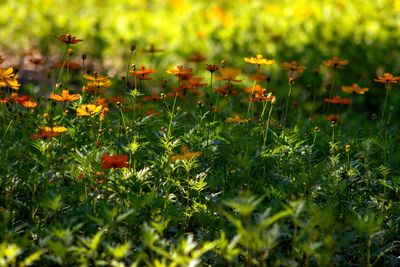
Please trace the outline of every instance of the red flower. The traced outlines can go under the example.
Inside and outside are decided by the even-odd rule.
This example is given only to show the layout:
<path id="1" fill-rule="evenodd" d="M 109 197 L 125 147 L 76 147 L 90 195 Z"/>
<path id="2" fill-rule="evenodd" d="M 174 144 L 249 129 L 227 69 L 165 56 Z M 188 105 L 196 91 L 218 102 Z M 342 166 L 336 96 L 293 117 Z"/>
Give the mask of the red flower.
<path id="1" fill-rule="evenodd" d="M 351 100 L 349 99 L 341 98 L 340 96 L 336 96 L 332 98 L 326 98 L 325 97 L 324 102 L 328 103 L 337 104 L 344 104 L 346 105 L 351 104 Z"/>
<path id="2" fill-rule="evenodd" d="M 128 159 L 128 155 L 117 155 L 109 156 L 106 152 L 101 159 L 102 161 L 102 167 L 103 169 L 118 168 L 124 168 L 129 167 Z"/>

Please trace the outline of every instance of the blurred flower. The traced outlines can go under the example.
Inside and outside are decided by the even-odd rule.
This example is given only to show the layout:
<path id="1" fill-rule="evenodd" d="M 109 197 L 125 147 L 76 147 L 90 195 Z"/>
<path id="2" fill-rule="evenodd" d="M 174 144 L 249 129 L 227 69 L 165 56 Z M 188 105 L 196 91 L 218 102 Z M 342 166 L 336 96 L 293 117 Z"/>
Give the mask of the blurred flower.
<path id="1" fill-rule="evenodd" d="M 34 133 L 31 137 L 34 139 L 47 139 L 55 137 L 59 135 L 60 133 L 68 131 L 67 130 L 67 128 L 58 126 L 49 127 L 47 126 L 39 126 L 39 133 L 35 134 Z"/>
<path id="2" fill-rule="evenodd" d="M 111 86 L 111 82 L 109 78 L 107 76 L 103 76 L 98 73 L 99 72 L 94 72 L 93 75 L 84 74 L 83 77 L 90 82 L 87 83 L 88 87 L 107 87 Z"/>
<path id="3" fill-rule="evenodd" d="M 4 69 L 0 67 L 0 88 L 3 87 L 9 87 L 13 89 L 18 90 L 20 86 L 20 85 L 17 80 L 17 78 L 14 72 L 13 68 Z"/>
<path id="4" fill-rule="evenodd" d="M 140 70 L 135 70 L 135 69 L 130 71 L 130 72 L 132 76 L 135 76 L 141 80 L 149 80 L 152 78 L 148 77 L 151 74 L 156 72 L 156 70 L 152 69 L 146 69 L 144 65 L 143 65 L 138 69 Z"/>
<path id="5" fill-rule="evenodd" d="M 325 97 L 324 102 L 328 103 L 337 104 L 351 104 L 351 100 L 349 99 L 341 98 L 340 96 L 336 96 L 332 98 L 326 98 Z"/>
<path id="6" fill-rule="evenodd" d="M 203 153 L 199 151 L 195 151 L 189 152 L 189 151 L 187 146 L 183 145 L 181 148 L 181 154 L 174 155 L 171 157 L 171 161 L 174 162 L 178 160 L 189 160 L 198 157 Z"/>
<path id="7" fill-rule="evenodd" d="M 397 83 L 398 80 L 400 80 L 400 76 L 395 76 L 395 78 L 392 74 L 388 73 L 386 73 L 382 76 L 379 76 L 373 81 L 386 84 L 391 83 Z"/>
<path id="8" fill-rule="evenodd" d="M 193 53 L 189 58 L 188 61 L 191 62 L 198 63 L 203 61 L 207 58 L 204 55 L 198 52 Z"/>
<path id="9" fill-rule="evenodd" d="M 62 35 L 58 37 L 55 37 L 64 43 L 68 45 L 73 44 L 75 44 L 84 40 L 80 39 L 78 39 L 74 36 L 73 36 L 69 33 Z"/>
<path id="10" fill-rule="evenodd" d="M 232 82 L 240 82 L 243 80 L 239 80 L 238 81 L 237 76 L 240 75 L 241 70 L 239 69 L 231 68 L 225 67 L 227 68 L 221 68 L 219 71 L 221 72 L 222 76 L 218 77 L 219 80 L 224 80 Z"/>
<path id="11" fill-rule="evenodd" d="M 249 119 L 245 119 L 240 117 L 240 115 L 236 115 L 233 117 L 229 117 L 224 121 L 231 123 L 245 123 L 249 121 Z"/>
<path id="12" fill-rule="evenodd" d="M 45 63 L 43 59 L 40 57 L 31 57 L 29 60 L 29 62 L 33 64 L 34 65 L 38 66 L 39 65 L 43 65 Z"/>
<path id="13" fill-rule="evenodd" d="M 61 94 L 62 95 L 55 94 L 51 94 L 49 98 L 59 102 L 74 101 L 80 99 L 80 94 L 70 94 L 68 90 L 63 90 Z"/>
<path id="14" fill-rule="evenodd" d="M 342 68 L 350 62 L 347 60 L 340 59 L 339 57 L 335 56 L 332 59 L 324 61 L 321 62 L 326 66 L 334 68 Z"/>
<path id="15" fill-rule="evenodd" d="M 155 53 L 165 51 L 162 49 L 156 48 L 154 44 L 152 44 L 151 43 L 150 48 L 141 50 L 146 53 L 154 54 Z"/>
<path id="16" fill-rule="evenodd" d="M 120 168 L 125 168 L 129 167 L 128 159 L 129 159 L 128 155 L 114 155 L 110 156 L 106 153 L 102 156 L 101 160 L 103 169 Z"/>
<path id="17" fill-rule="evenodd" d="M 325 117 L 327 121 L 328 119 L 329 123 L 330 121 L 332 125 L 334 125 L 338 122 L 339 118 L 335 115 L 333 114 L 331 114 Z"/>
<path id="18" fill-rule="evenodd" d="M 342 91 L 347 93 L 354 94 L 363 94 L 369 90 L 368 88 L 361 88 L 358 84 L 354 84 L 351 86 L 342 86 Z"/>
<path id="19" fill-rule="evenodd" d="M 300 74 L 299 75 L 303 73 L 306 68 L 307 67 L 299 65 L 297 61 L 292 61 L 290 62 L 284 62 L 283 65 L 284 69 L 290 72 L 290 76 L 293 76 L 294 73 Z"/>
<path id="20" fill-rule="evenodd" d="M 258 72 L 258 73 L 255 74 L 250 77 L 250 81 L 251 80 L 259 82 L 263 80 L 267 80 L 267 82 L 270 77 L 269 76 Z"/>
<path id="21" fill-rule="evenodd" d="M 345 147 L 345 151 L 348 152 L 352 149 L 351 148 L 349 144 L 346 144 Z"/>
<path id="22" fill-rule="evenodd" d="M 35 108 L 38 104 L 37 102 L 29 100 L 22 102 L 22 105 L 26 108 L 31 109 Z"/>
<path id="23" fill-rule="evenodd" d="M 77 116 L 90 116 L 98 114 L 102 109 L 103 107 L 102 105 L 88 104 L 84 104 L 79 106 L 78 106 L 76 110 L 77 114 Z"/>
<path id="24" fill-rule="evenodd" d="M 53 67 L 58 68 L 67 68 L 71 70 L 80 70 L 81 68 L 81 64 L 76 62 L 71 61 L 67 62 L 66 62 L 59 61 L 55 63 L 54 62 Z"/>
<path id="25" fill-rule="evenodd" d="M 214 64 L 210 65 L 212 64 L 207 64 L 206 70 L 210 72 L 211 73 L 213 73 L 219 70 L 219 67 L 216 65 Z"/>
<path id="26" fill-rule="evenodd" d="M 172 75 L 176 75 L 180 76 L 188 74 L 190 74 L 194 71 L 193 70 L 192 68 L 188 68 L 184 69 L 182 65 L 178 65 L 175 69 L 173 68 L 171 68 L 169 69 L 165 72 Z"/>
<path id="27" fill-rule="evenodd" d="M 252 57 L 248 58 L 246 57 L 245 56 L 244 61 L 251 64 L 256 64 L 260 66 L 261 65 L 271 65 L 275 63 L 275 60 L 271 59 L 266 59 L 260 54 L 259 53 L 256 57 Z"/>
<path id="28" fill-rule="evenodd" d="M 143 97 L 143 101 L 151 101 L 156 102 L 160 100 L 160 98 L 159 94 L 153 92 L 150 96 L 145 96 Z"/>

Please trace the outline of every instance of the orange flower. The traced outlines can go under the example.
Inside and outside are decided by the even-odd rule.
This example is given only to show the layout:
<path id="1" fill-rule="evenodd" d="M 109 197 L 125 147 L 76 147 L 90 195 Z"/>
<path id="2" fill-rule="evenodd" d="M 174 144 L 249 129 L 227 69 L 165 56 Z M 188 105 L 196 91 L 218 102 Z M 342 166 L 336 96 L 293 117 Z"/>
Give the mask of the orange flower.
<path id="1" fill-rule="evenodd" d="M 245 123 L 251 120 L 249 119 L 244 119 L 239 116 L 241 115 L 236 115 L 233 117 L 229 117 L 224 121 L 231 123 Z"/>
<path id="2" fill-rule="evenodd" d="M 351 100 L 349 99 L 341 98 L 340 96 L 336 96 L 332 98 L 325 98 L 324 101 L 325 103 L 340 104 L 351 104 Z"/>
<path id="3" fill-rule="evenodd" d="M 300 74 L 302 74 L 306 68 L 307 67 L 299 65 L 297 61 L 292 61 L 290 62 L 285 62 L 284 61 L 283 66 L 285 70 L 290 71 L 291 74 L 295 73 Z"/>
<path id="4" fill-rule="evenodd" d="M 323 64 L 329 67 L 338 68 L 342 68 L 350 62 L 347 60 L 340 59 L 339 57 L 335 56 L 332 59 L 328 60 L 322 62 Z"/>
<path id="5" fill-rule="evenodd" d="M 190 152 L 188 151 L 188 147 L 184 145 L 181 148 L 181 155 L 175 155 L 171 157 L 171 161 L 174 162 L 178 160 L 189 160 L 198 157 L 202 154 L 200 151 L 196 151 Z"/>
<path id="6" fill-rule="evenodd" d="M 391 83 L 397 83 L 398 80 L 400 80 L 400 76 L 398 76 L 394 77 L 393 75 L 389 73 L 386 73 L 382 76 L 378 76 L 378 78 L 373 80 L 376 82 L 382 83 L 386 84 Z"/>
<path id="7" fill-rule="evenodd" d="M 49 127 L 45 126 L 39 126 L 39 133 L 35 134 L 32 135 L 32 138 L 35 139 L 47 139 L 55 137 L 59 135 L 60 133 L 68 131 L 67 130 L 67 128 L 58 126 Z"/>
<path id="8" fill-rule="evenodd" d="M 73 61 L 67 62 L 60 61 L 55 63 L 54 62 L 53 67 L 58 68 L 67 68 L 71 70 L 77 70 L 81 69 L 81 64 L 76 62 L 71 62 Z"/>
<path id="9" fill-rule="evenodd" d="M 144 95 L 143 100 L 147 102 L 147 101 L 151 101 L 156 102 L 160 100 L 160 98 L 158 94 L 153 92 L 151 95 L 152 96 L 145 96 Z"/>
<path id="10" fill-rule="evenodd" d="M 84 104 L 77 107 L 76 112 L 77 112 L 77 116 L 90 116 L 98 114 L 103 108 L 103 106 L 102 105 L 88 104 Z"/>
<path id="11" fill-rule="evenodd" d="M 240 82 L 243 80 L 239 80 L 238 81 L 237 76 L 239 76 L 241 71 L 240 69 L 230 68 L 226 67 L 228 68 L 221 68 L 220 71 L 222 75 L 222 76 L 217 78 L 220 80 L 224 80 L 232 82 Z"/>
<path id="12" fill-rule="evenodd" d="M 15 76 L 13 68 L 4 69 L 0 67 L 0 88 L 3 87 L 9 87 L 13 89 L 18 90 L 20 86 L 20 84 L 18 83 L 16 75 Z"/>
<path id="13" fill-rule="evenodd" d="M 152 69 L 146 69 L 144 65 L 142 65 L 139 70 L 131 70 L 130 72 L 132 76 L 135 76 L 141 80 L 150 80 L 151 78 L 147 77 L 151 74 L 157 72 L 156 70 Z"/>
<path id="14" fill-rule="evenodd" d="M 257 64 L 258 66 L 263 65 L 271 65 L 275 63 L 275 60 L 271 59 L 270 60 L 263 58 L 264 57 L 260 54 L 259 54 L 255 57 L 248 58 L 246 57 L 245 56 L 244 61 L 251 64 Z"/>
<path id="15" fill-rule="evenodd" d="M 358 84 L 354 84 L 351 86 L 342 86 L 342 91 L 346 93 L 355 94 L 363 94 L 369 90 L 368 88 L 361 88 Z"/>
<path id="16" fill-rule="evenodd" d="M 79 99 L 80 98 L 80 94 L 70 94 L 68 90 L 63 90 L 61 95 L 55 94 L 54 93 L 50 95 L 50 99 L 52 99 L 59 102 L 74 101 Z"/>
<path id="17" fill-rule="evenodd" d="M 23 104 L 24 102 L 29 100 L 31 98 L 27 95 L 19 95 L 16 93 L 12 93 L 8 99 L 12 101 L 17 102 L 20 104 Z"/>
<path id="18" fill-rule="evenodd" d="M 74 36 L 73 36 L 69 33 L 62 35 L 58 37 L 55 37 L 64 43 L 68 45 L 73 44 L 75 44 L 84 40 L 80 39 L 78 39 Z"/>
<path id="19" fill-rule="evenodd" d="M 338 122 L 339 118 L 335 115 L 333 114 L 331 114 L 325 117 L 326 119 L 326 120 L 330 121 L 332 125 L 334 125 Z"/>
<path id="20" fill-rule="evenodd" d="M 115 155 L 109 156 L 106 152 L 102 157 L 101 159 L 102 163 L 102 167 L 103 169 L 120 168 L 125 168 L 129 167 L 128 159 L 128 155 Z"/>
<path id="21" fill-rule="evenodd" d="M 203 61 L 207 58 L 204 55 L 198 52 L 193 53 L 189 58 L 188 61 L 191 62 L 198 63 Z"/>
<path id="22" fill-rule="evenodd" d="M 38 104 L 37 102 L 28 100 L 23 102 L 22 101 L 22 105 L 26 108 L 31 109 L 35 108 Z"/>

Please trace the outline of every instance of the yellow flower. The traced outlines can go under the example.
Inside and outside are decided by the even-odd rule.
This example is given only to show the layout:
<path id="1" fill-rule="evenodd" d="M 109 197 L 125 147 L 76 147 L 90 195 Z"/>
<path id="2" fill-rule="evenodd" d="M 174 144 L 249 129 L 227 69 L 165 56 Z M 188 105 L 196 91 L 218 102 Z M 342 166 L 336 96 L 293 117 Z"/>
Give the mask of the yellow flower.
<path id="1" fill-rule="evenodd" d="M 3 87 L 9 87 L 13 89 L 18 90 L 20 86 L 20 84 L 18 83 L 16 75 L 15 76 L 13 68 L 4 69 L 0 67 L 0 88 Z"/>
<path id="2" fill-rule="evenodd" d="M 358 84 L 354 84 L 351 86 L 342 86 L 342 91 L 346 93 L 355 94 L 363 94 L 369 90 L 368 88 L 361 88 Z"/>
<path id="3" fill-rule="evenodd" d="M 93 77 L 92 75 L 84 74 L 83 77 L 87 80 L 89 81 L 87 85 L 90 87 L 107 87 L 111 86 L 111 82 L 107 76 L 103 76 L 98 73 L 99 72 L 94 72 Z"/>
<path id="4" fill-rule="evenodd" d="M 226 122 L 233 123 L 245 123 L 249 121 L 249 119 L 245 119 L 240 117 L 240 115 L 236 115 L 233 117 L 228 117 L 226 120 Z"/>
<path id="5" fill-rule="evenodd" d="M 103 108 L 103 106 L 102 105 L 88 104 L 84 104 L 77 107 L 76 112 L 77 112 L 77 116 L 90 116 L 98 114 Z"/>
<path id="6" fill-rule="evenodd" d="M 255 57 L 248 58 L 246 57 L 245 56 L 244 61 L 251 64 L 256 64 L 260 66 L 261 65 L 271 65 L 275 63 L 275 60 L 271 59 L 270 60 L 268 59 L 262 58 L 264 57 L 260 54 L 259 54 Z"/>

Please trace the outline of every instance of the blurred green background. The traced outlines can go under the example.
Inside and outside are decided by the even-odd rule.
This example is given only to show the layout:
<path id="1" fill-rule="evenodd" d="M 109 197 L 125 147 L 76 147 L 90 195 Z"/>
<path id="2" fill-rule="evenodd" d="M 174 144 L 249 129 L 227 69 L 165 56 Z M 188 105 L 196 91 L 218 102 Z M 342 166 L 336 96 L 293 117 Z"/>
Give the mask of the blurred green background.
<path id="1" fill-rule="evenodd" d="M 223 59 L 233 66 L 244 67 L 243 56 L 254 56 L 259 53 L 269 57 L 273 57 L 279 62 L 297 60 L 302 64 L 307 66 L 307 72 L 312 73 L 313 69 L 321 66 L 321 61 L 336 55 L 350 60 L 349 66 L 343 71 L 342 78 L 345 83 L 360 82 L 364 85 L 370 85 L 375 76 L 385 71 L 396 73 L 398 69 L 400 45 L 398 41 L 400 36 L 400 0 L 376 0 L 372 1 L 358 0 L 265 0 L 217 0 L 213 1 L 177 0 L 155 0 L 145 1 L 117 0 L 3 0 L 0 5 L 2 12 L 0 19 L 0 53 L 18 57 L 23 52 L 32 48 L 46 56 L 60 54 L 62 44 L 53 37 L 69 32 L 85 41 L 75 46 L 77 57 L 83 53 L 88 54 L 89 58 L 99 60 L 106 68 L 121 71 L 126 68 L 126 64 L 129 53 L 129 46 L 133 43 L 137 43 L 136 62 L 147 63 L 150 55 L 141 52 L 153 44 L 164 52 L 154 54 L 153 66 L 161 69 L 183 63 L 194 52 L 199 52 L 208 58 L 204 63 L 218 63 Z"/>

